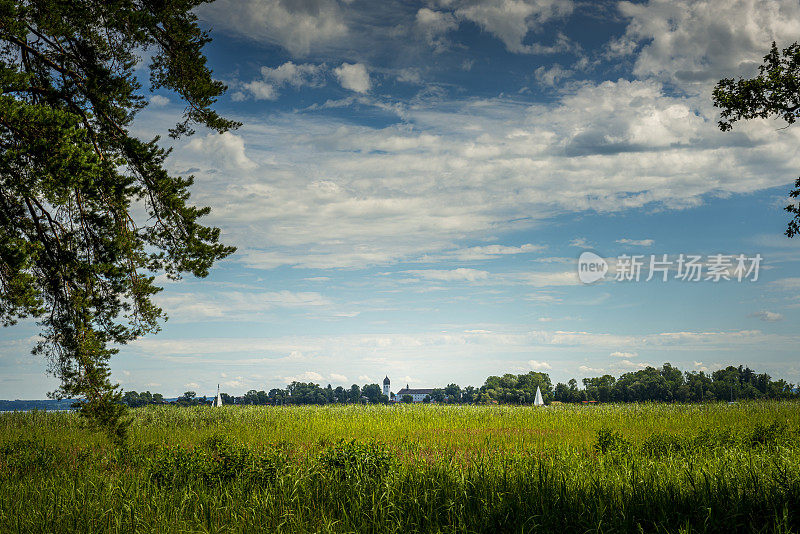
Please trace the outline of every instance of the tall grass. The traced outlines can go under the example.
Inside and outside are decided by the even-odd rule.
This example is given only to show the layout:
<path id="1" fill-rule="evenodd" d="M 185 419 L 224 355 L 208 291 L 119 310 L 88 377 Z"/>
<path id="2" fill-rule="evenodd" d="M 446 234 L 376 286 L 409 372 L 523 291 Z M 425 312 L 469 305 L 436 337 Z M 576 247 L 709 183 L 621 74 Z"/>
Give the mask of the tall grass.
<path id="1" fill-rule="evenodd" d="M 393 406 L 176 408 L 151 407 L 135 411 L 130 444 L 122 450 L 87 432 L 72 414 L 34 413 L 0 415 L 0 532 L 528 532 L 558 529 L 567 532 L 798 532 L 800 526 L 800 403 L 757 402 L 733 405 L 625 405 L 550 407 Z"/>

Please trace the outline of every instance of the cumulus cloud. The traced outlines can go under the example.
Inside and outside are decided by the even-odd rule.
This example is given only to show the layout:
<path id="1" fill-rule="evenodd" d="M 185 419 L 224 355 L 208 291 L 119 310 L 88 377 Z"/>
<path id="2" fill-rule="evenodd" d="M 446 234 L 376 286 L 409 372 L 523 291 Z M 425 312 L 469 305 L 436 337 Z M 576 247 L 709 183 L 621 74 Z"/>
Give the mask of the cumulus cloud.
<path id="1" fill-rule="evenodd" d="M 170 103 L 170 98 L 160 95 L 154 95 L 150 97 L 149 102 L 151 105 L 159 107 L 161 106 L 165 106 Z"/>
<path id="2" fill-rule="evenodd" d="M 585 85 L 552 105 L 527 106 L 498 99 L 454 102 L 448 106 L 420 105 L 405 112 L 406 121 L 414 128 L 358 126 L 334 119 L 303 116 L 272 117 L 268 124 L 249 123 L 236 135 L 192 140 L 190 157 L 173 156 L 179 169 L 194 165 L 198 157 L 217 156 L 224 164 L 250 172 L 230 176 L 224 189 L 198 175 L 196 198 L 213 206 L 212 219 L 230 231 L 240 249 L 237 259 L 248 266 L 269 268 L 288 264 L 316 268 L 363 267 L 440 254 L 453 249 L 452 241 L 533 226 L 561 210 L 615 212 L 649 205 L 676 208 L 699 205 L 708 194 L 746 193 L 784 184 L 791 171 L 785 154 L 797 147 L 798 129 L 778 131 L 755 122 L 734 135 L 717 132 L 714 119 L 688 100 L 666 95 L 658 81 L 620 81 Z M 244 151 L 244 139 L 249 152 L 271 162 L 257 169 Z M 485 249 L 463 253 L 490 256 L 502 251 Z M 516 191 L 510 204 L 507 191 Z"/>
<path id="3" fill-rule="evenodd" d="M 756 312 L 750 315 L 752 317 L 758 318 L 763 321 L 770 322 L 774 322 L 783 320 L 783 315 L 780 313 L 763 310 L 763 311 Z"/>
<path id="4" fill-rule="evenodd" d="M 320 87 L 324 85 L 324 79 L 325 65 L 305 64 L 295 64 L 292 60 L 273 68 L 264 66 L 260 69 L 261 79 L 257 79 L 242 85 L 255 99 L 276 100 L 279 95 L 279 88 L 289 85 L 298 88 L 305 86 Z"/>
<path id="5" fill-rule="evenodd" d="M 398 125 L 370 126 L 328 116 L 290 113 L 271 115 L 269 122 L 249 119 L 238 133 L 247 143 L 247 151 L 228 150 L 232 169 L 248 170 L 228 177 L 223 190 L 199 173 L 194 198 L 215 208 L 208 221 L 223 226 L 240 251 L 236 259 L 249 267 L 269 269 L 283 265 L 312 268 L 347 268 L 383 265 L 425 257 L 442 258 L 455 249 L 454 244 L 534 227 L 555 214 L 591 210 L 608 213 L 649 206 L 668 209 L 698 206 L 709 197 L 748 193 L 786 184 L 794 171 L 786 155 L 796 152 L 800 129 L 776 130 L 771 124 L 756 120 L 741 125 L 734 133 L 721 134 L 716 127 L 717 114 L 706 98 L 675 94 L 667 77 L 640 70 L 645 79 L 579 83 L 553 103 L 531 105 L 499 98 L 420 102 L 411 107 L 365 93 L 371 85 L 364 63 L 346 64 L 338 68 L 341 80 L 357 93 L 343 105 L 360 104 L 398 115 Z M 670 50 L 663 54 L 669 70 L 672 59 L 694 54 L 693 48 L 674 48 L 660 32 L 683 31 L 664 22 L 672 10 L 667 3 L 651 2 L 649 14 L 637 12 L 638 6 L 624 6 L 630 39 L 640 39 L 637 50 Z M 455 1 L 427 4 L 431 12 L 469 13 L 486 18 L 491 10 L 530 9 L 531 3 L 517 1 L 484 3 Z M 185 169 L 207 153 L 195 149 L 183 158 L 178 149 L 172 157 Z M 551 18 L 567 9 L 543 4 L 536 8 Z M 577 282 L 565 273 L 538 279 L 549 285 L 559 276 L 564 284 Z M 748 7 L 735 19 L 721 17 L 717 25 L 741 23 Z M 487 251 L 462 252 L 463 257 L 500 257 Z M 786 27 L 795 26 L 792 9 L 786 7 Z M 702 42 L 702 23 L 689 25 Z M 702 8 L 690 8 L 685 16 L 700 17 Z M 538 24 L 535 14 L 524 25 Z"/>
<path id="6" fill-rule="evenodd" d="M 261 74 L 266 81 L 271 82 L 279 86 L 288 85 L 299 87 L 307 85 L 317 87 L 323 84 L 322 76 L 324 69 L 324 65 L 306 64 L 296 64 L 291 61 L 289 61 L 275 68 L 261 67 Z"/>
<path id="7" fill-rule="evenodd" d="M 252 170 L 258 165 L 245 155 L 245 144 L 243 138 L 230 132 L 225 132 L 220 134 L 210 133 L 204 137 L 197 137 L 193 139 L 186 145 L 186 149 L 194 153 L 199 154 L 221 167 L 234 170 Z"/>
<path id="8" fill-rule="evenodd" d="M 278 93 L 274 85 L 265 82 L 261 80 L 253 80 L 242 85 L 256 100 L 276 100 L 278 97 Z M 235 100 L 240 99 L 237 96 Z"/>
<path id="9" fill-rule="evenodd" d="M 638 355 L 637 353 L 633 352 L 629 352 L 615 351 L 610 354 L 611 357 L 618 358 L 623 358 L 627 359 L 637 357 Z"/>
<path id="10" fill-rule="evenodd" d="M 532 370 L 549 370 L 553 368 L 549 363 L 545 361 L 529 360 L 528 363 Z"/>
<path id="11" fill-rule="evenodd" d="M 553 87 L 559 84 L 559 82 L 569 77 L 573 74 L 572 70 L 563 68 L 560 64 L 556 63 L 549 67 L 541 66 L 534 71 L 534 75 L 536 79 L 541 85 Z"/>
<path id="12" fill-rule="evenodd" d="M 445 37 L 447 33 L 458 28 L 458 23 L 456 18 L 452 13 L 440 11 L 435 11 L 428 8 L 422 8 L 417 11 L 415 23 L 418 30 L 425 38 L 428 44 L 436 50 L 442 50 L 447 48 L 448 44 Z"/>
<path id="13" fill-rule="evenodd" d="M 365 65 L 360 63 L 352 64 L 344 63 L 333 71 L 343 88 L 359 93 L 368 93 L 371 87 L 371 81 Z"/>
<path id="14" fill-rule="evenodd" d="M 198 10 L 202 18 L 210 22 L 216 29 L 242 35 L 255 40 L 277 44 L 285 48 L 294 56 L 306 56 L 314 49 L 340 42 L 348 36 L 348 28 L 339 4 L 336 0 L 307 0 L 303 1 L 271 0 L 220 0 L 202 7 Z"/>
<path id="15" fill-rule="evenodd" d="M 767 0 L 756 2 L 748 0 L 734 0 L 723 2 L 712 0 L 651 0 L 645 3 L 619 2 L 620 13 L 629 20 L 626 33 L 612 48 L 619 53 L 632 53 L 639 47 L 633 73 L 641 77 L 654 76 L 688 88 L 699 84 L 701 88 L 723 77 L 753 74 L 756 65 L 760 63 L 773 40 L 785 46 L 795 41 L 800 33 L 800 4 L 794 0 Z"/>
<path id="16" fill-rule="evenodd" d="M 517 53 L 550 53 L 567 49 L 566 43 L 562 41 L 553 46 L 548 47 L 540 44 L 524 44 L 529 32 L 537 30 L 548 21 L 564 17 L 572 13 L 575 4 L 570 0 L 463 0 L 452 2 L 448 0 L 441 3 L 453 7 L 455 15 L 460 19 L 471 21 L 503 42 L 509 51 Z"/>

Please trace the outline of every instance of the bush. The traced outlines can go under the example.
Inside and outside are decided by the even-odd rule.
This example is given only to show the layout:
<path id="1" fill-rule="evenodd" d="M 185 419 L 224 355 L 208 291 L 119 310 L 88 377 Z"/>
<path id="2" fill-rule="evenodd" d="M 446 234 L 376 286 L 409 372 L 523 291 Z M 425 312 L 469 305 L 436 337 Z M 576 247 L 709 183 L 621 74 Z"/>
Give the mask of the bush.
<path id="1" fill-rule="evenodd" d="M 19 476 L 32 473 L 47 473 L 62 467 L 65 459 L 63 451 L 39 441 L 29 438 L 22 438 L 3 445 L 0 449 L 0 474 L 5 473 L 12 476 Z"/>
<path id="2" fill-rule="evenodd" d="M 628 450 L 630 446 L 630 442 L 625 439 L 620 432 L 606 428 L 604 428 L 597 431 L 594 447 L 595 450 L 601 453 L 620 452 Z"/>
<path id="3" fill-rule="evenodd" d="M 327 448 L 321 452 L 318 460 L 323 470 L 340 478 L 361 480 L 382 478 L 395 463 L 394 458 L 384 445 L 374 442 L 360 443 L 353 440 L 349 442 L 341 441 L 334 445 Z"/>
<path id="4" fill-rule="evenodd" d="M 768 425 L 758 422 L 753 428 L 746 440 L 752 446 L 764 446 L 777 444 L 788 437 L 788 426 L 784 423 L 776 421 Z"/>
<path id="5" fill-rule="evenodd" d="M 281 447 L 270 450 L 252 449 L 231 444 L 218 437 L 212 437 L 204 443 L 202 447 L 194 449 L 186 449 L 182 447 L 161 447 L 151 451 L 148 469 L 151 480 L 159 484 L 178 485 L 199 481 L 209 484 L 219 484 L 237 480 L 263 486 L 274 481 L 278 472 L 289 462 Z"/>

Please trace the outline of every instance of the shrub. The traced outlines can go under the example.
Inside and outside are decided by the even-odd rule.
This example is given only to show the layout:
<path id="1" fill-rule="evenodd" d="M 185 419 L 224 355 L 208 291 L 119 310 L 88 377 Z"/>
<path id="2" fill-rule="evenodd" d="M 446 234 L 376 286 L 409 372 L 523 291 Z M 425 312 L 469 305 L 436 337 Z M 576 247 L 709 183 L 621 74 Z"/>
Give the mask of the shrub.
<path id="1" fill-rule="evenodd" d="M 768 425 L 759 422 L 754 426 L 750 434 L 746 439 L 750 445 L 757 446 L 775 445 L 788 437 L 788 428 L 785 423 L 775 421 Z"/>
<path id="2" fill-rule="evenodd" d="M 10 475 L 17 476 L 33 473 L 47 473 L 63 466 L 65 455 L 63 451 L 39 441 L 29 438 L 21 438 L 3 445 L 0 449 L 0 464 L 4 464 L 4 468 L 0 469 L 0 473 L 6 472 Z"/>
<path id="3" fill-rule="evenodd" d="M 349 479 L 354 478 L 360 480 L 382 478 L 394 464 L 394 458 L 384 445 L 374 442 L 361 443 L 354 440 L 348 442 L 342 441 L 323 450 L 318 459 L 323 471 L 331 473 L 340 478 Z"/>
<path id="4" fill-rule="evenodd" d="M 212 437 L 197 449 L 186 449 L 182 447 L 161 447 L 151 451 L 148 469 L 151 480 L 159 484 L 178 485 L 199 481 L 209 484 L 219 484 L 236 480 L 259 485 L 269 484 L 276 478 L 278 471 L 286 465 L 288 461 L 282 448 L 267 450 L 252 449 L 231 444 L 218 437 Z"/>
<path id="5" fill-rule="evenodd" d="M 594 447 L 595 450 L 602 453 L 617 452 L 622 452 L 630 448 L 630 442 L 625 439 L 618 431 L 606 428 L 603 428 L 597 431 Z"/>

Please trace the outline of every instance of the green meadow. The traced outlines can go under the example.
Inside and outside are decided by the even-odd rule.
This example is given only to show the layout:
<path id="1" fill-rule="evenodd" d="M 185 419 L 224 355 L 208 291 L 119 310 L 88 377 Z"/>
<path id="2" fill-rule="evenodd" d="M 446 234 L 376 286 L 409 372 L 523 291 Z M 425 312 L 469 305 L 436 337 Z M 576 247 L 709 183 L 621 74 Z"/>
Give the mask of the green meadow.
<path id="1" fill-rule="evenodd" d="M 149 407 L 133 410 L 130 440 L 121 448 L 82 426 L 82 420 L 72 413 L 38 412 L 0 414 L 0 532 L 541 532 L 800 532 L 800 402 L 757 401 L 733 404 L 642 404 L 546 407 L 414 405 L 254 407 Z"/>

